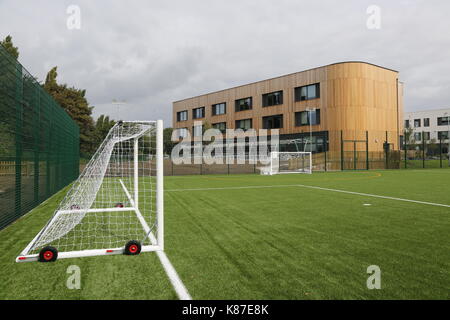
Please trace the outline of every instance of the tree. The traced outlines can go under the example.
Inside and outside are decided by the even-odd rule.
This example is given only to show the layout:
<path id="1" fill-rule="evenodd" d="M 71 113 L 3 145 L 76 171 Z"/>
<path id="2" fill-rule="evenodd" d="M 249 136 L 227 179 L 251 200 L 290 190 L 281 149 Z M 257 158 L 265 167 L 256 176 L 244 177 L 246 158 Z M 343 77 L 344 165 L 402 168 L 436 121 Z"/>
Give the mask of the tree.
<path id="1" fill-rule="evenodd" d="M 19 56 L 19 54 L 18 47 L 16 47 L 13 45 L 12 38 L 9 34 L 4 40 L 0 42 L 1 45 L 5 48 L 7 52 L 17 60 Z"/>
<path id="2" fill-rule="evenodd" d="M 111 128 L 115 125 L 116 122 L 114 120 L 110 120 L 109 117 L 110 116 L 100 115 L 95 124 L 95 127 L 93 137 L 93 149 L 96 150 L 100 145 L 106 137 Z"/>
<path id="3" fill-rule="evenodd" d="M 47 74 L 45 83 L 43 87 L 70 116 L 78 125 L 80 129 L 80 152 L 83 154 L 90 155 L 95 150 L 94 121 L 91 115 L 92 114 L 93 106 L 89 106 L 87 99 L 85 97 L 86 91 L 72 87 L 68 87 L 67 84 L 58 84 L 56 80 L 57 78 L 57 67 L 53 67 Z"/>
<path id="4" fill-rule="evenodd" d="M 163 132 L 163 135 L 164 153 L 170 155 L 174 146 L 174 141 L 173 143 L 172 138 L 173 128 L 165 128 Z"/>

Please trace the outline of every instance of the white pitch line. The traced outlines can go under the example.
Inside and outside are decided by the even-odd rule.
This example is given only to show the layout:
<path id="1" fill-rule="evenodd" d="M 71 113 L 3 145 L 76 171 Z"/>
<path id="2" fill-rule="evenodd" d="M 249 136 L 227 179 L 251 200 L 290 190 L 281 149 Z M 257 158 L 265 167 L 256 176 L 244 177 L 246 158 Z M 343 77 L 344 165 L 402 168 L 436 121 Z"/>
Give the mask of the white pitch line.
<path id="1" fill-rule="evenodd" d="M 173 266 L 164 251 L 158 250 L 156 252 L 161 263 L 177 295 L 180 300 L 193 300 L 189 293 L 187 289 Z M 149 238 L 152 244 L 156 244 L 156 239 L 152 232 L 150 233 Z"/>
<path id="2" fill-rule="evenodd" d="M 383 199 L 399 201 L 408 202 L 427 205 L 450 208 L 450 205 L 436 203 L 423 201 L 400 198 L 378 195 L 362 193 L 343 190 L 335 189 L 325 188 L 314 186 L 295 184 L 297 185 L 282 185 L 260 186 L 254 186 L 232 187 L 204 188 L 177 189 L 164 190 L 167 192 L 197 191 L 222 190 L 230 190 L 251 189 L 274 188 L 298 187 L 314 189 L 318 189 L 318 190 L 334 192 L 350 194 L 368 197 L 380 198 Z"/>
<path id="3" fill-rule="evenodd" d="M 160 260 L 160 261 L 164 268 L 169 279 L 177 294 L 177 295 L 180 300 L 192 300 L 192 298 L 189 293 L 187 289 L 183 283 L 175 269 L 169 260 L 167 256 L 164 251 L 157 250 L 156 252 Z"/>
<path id="4" fill-rule="evenodd" d="M 180 300 L 193 300 L 184 284 L 170 261 L 164 251 L 158 249 L 156 252 L 159 259 L 177 295 Z M 150 233 L 150 228 L 138 208 L 132 208 L 134 209 L 138 218 L 141 223 L 144 230 L 148 235 L 149 232 L 149 239 L 152 245 L 158 246 L 157 239 L 151 231 Z M 131 196 L 121 179 L 119 180 L 132 206 L 136 206 Z"/>
<path id="5" fill-rule="evenodd" d="M 378 195 L 362 193 L 343 190 L 326 188 L 304 185 L 298 185 L 299 187 L 315 189 L 326 191 L 336 192 L 350 194 L 362 196 L 378 198 L 392 200 L 407 202 L 410 202 L 420 204 L 435 206 L 444 207 L 450 208 L 450 205 L 435 203 L 423 201 L 413 200 L 401 198 L 393 197 Z"/>

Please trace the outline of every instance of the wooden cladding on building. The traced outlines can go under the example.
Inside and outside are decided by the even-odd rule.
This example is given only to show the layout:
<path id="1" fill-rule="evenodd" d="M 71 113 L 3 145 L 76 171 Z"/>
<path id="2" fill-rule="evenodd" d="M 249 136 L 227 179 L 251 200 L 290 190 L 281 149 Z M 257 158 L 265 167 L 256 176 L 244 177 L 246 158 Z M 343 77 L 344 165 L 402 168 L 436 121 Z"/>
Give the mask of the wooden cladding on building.
<path id="1" fill-rule="evenodd" d="M 313 132 L 326 131 L 343 131 L 346 136 L 350 135 L 354 132 L 369 132 L 369 138 L 371 133 L 387 131 L 396 132 L 398 137 L 402 131 L 403 103 L 402 84 L 398 82 L 398 72 L 364 62 L 343 62 L 253 83 L 174 102 L 173 107 L 173 128 L 188 128 L 191 132 L 195 121 L 207 122 L 211 125 L 218 123 L 225 123 L 228 129 L 234 128 L 237 120 L 252 119 L 252 128 L 257 129 L 262 129 L 264 125 L 264 118 L 269 116 L 282 115 L 283 123 L 279 134 L 287 134 L 309 132 L 309 126 L 296 126 L 295 113 L 313 108 L 320 109 L 320 123 L 312 126 Z M 236 100 L 252 97 L 252 105 L 250 110 L 236 111 Z M 298 87 L 316 85 L 309 94 L 311 98 L 303 100 L 299 99 L 300 92 L 295 93 Z M 282 92 L 281 104 L 267 106 L 267 94 Z M 212 106 L 221 103 L 226 103 L 226 114 L 213 115 Z M 201 107 L 206 107 L 205 116 L 201 119 L 192 119 L 192 110 Z M 377 151 L 382 149 L 382 144 L 376 139 L 370 139 L 369 146 L 371 150 Z M 189 118 L 185 121 L 177 121 L 177 112 L 188 110 Z M 313 94 L 314 88 L 320 90 L 315 98 Z M 398 138 L 392 147 L 398 149 Z M 330 140 L 330 149 L 333 144 Z"/>

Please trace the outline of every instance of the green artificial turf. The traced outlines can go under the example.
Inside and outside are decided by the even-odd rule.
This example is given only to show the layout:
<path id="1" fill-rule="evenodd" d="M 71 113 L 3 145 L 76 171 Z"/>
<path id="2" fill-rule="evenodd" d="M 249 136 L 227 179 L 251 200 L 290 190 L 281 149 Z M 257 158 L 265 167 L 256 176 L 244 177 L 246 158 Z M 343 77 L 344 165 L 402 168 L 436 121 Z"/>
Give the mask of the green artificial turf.
<path id="1" fill-rule="evenodd" d="M 409 199 L 450 205 L 450 170 L 423 170 L 367 171 L 268 176 L 251 175 L 193 176 L 165 177 L 165 242 L 167 254 L 194 299 L 448 299 L 450 284 L 450 261 L 449 254 L 450 208 L 300 187 L 297 184 Z M 63 196 L 67 188 L 10 226 L 0 232 L 0 299 L 176 299 L 175 294 L 155 253 L 146 253 L 136 257 L 120 256 L 68 259 L 49 264 L 35 263 L 16 264 L 14 259 L 46 222 Z M 71 265 L 78 265 L 81 270 L 81 290 L 70 290 L 66 288 L 67 268 Z M 371 264 L 381 267 L 381 290 L 369 290 L 366 285 L 367 269 Z"/>

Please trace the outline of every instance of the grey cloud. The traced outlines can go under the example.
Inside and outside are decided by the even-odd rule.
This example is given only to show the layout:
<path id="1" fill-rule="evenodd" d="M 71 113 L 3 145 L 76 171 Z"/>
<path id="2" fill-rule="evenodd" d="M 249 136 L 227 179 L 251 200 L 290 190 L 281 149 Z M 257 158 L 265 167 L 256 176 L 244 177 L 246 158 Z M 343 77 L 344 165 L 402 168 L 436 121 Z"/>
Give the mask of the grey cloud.
<path id="1" fill-rule="evenodd" d="M 86 88 L 89 101 L 95 107 L 94 114 L 108 113 L 115 118 L 130 119 L 163 119 L 170 125 L 172 101 L 208 92 L 339 61 L 350 60 L 363 60 L 399 70 L 406 86 L 405 106 L 407 110 L 444 107 L 450 104 L 450 70 L 446 59 L 450 48 L 449 21 L 446 17 L 450 4 L 447 0 L 425 1 L 349 0 L 295 1 L 289 0 L 229 1 L 106 1 L 28 1 L 6 0 L 0 2 L 0 36 L 12 35 L 21 52 L 20 60 L 30 72 L 42 80 L 51 66 L 58 65 L 60 81 L 82 88 Z M 81 7 L 82 30 L 67 30 L 66 25 L 66 7 L 75 3 Z M 373 3 L 382 8 L 382 30 L 368 30 L 366 8 Z M 112 99 L 126 100 L 128 104 L 118 107 L 111 104 Z"/>

